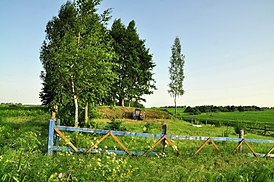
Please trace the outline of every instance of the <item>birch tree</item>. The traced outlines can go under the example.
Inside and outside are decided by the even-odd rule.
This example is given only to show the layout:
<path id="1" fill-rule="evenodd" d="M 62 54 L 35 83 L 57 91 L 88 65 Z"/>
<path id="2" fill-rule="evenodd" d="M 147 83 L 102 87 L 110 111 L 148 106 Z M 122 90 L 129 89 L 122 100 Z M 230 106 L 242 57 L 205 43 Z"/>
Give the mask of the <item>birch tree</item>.
<path id="1" fill-rule="evenodd" d="M 105 26 L 110 13 L 106 11 L 101 15 L 96 14 L 96 6 L 100 5 L 100 0 L 77 0 L 74 2 L 68 2 L 61 7 L 58 15 L 48 22 L 46 29 L 46 38 L 41 49 L 40 57 L 44 70 L 41 75 L 44 86 L 40 95 L 44 103 L 50 104 L 53 102 L 63 106 L 64 110 L 70 110 L 69 106 L 74 105 L 74 126 L 78 128 L 79 122 L 79 108 L 86 108 L 85 122 L 87 122 L 88 102 L 95 102 L 102 97 L 106 96 L 107 91 L 112 83 L 114 76 L 112 69 L 112 58 L 116 55 L 111 46 L 111 38 L 107 35 L 107 30 Z M 46 96 L 50 95 L 50 99 Z"/>
<path id="2" fill-rule="evenodd" d="M 169 60 L 170 64 L 169 70 L 170 78 L 169 88 L 168 92 L 173 99 L 174 99 L 175 111 L 175 116 L 177 113 L 177 99 L 184 94 L 183 84 L 184 76 L 184 70 L 185 56 L 182 54 L 180 40 L 178 37 L 176 37 L 174 43 L 171 48 L 172 56 L 171 54 L 170 61 Z"/>

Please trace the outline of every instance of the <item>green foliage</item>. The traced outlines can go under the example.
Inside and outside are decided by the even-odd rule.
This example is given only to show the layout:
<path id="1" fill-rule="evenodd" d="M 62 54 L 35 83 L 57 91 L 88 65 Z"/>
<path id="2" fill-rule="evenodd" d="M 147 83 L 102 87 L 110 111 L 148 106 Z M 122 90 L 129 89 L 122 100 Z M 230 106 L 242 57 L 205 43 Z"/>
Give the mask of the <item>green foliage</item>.
<path id="1" fill-rule="evenodd" d="M 91 107 L 93 106 L 89 107 L 89 114 L 91 118 L 95 118 L 99 119 L 103 117 L 102 115 L 103 114 L 99 112 L 97 108 L 98 107 Z"/>
<path id="2" fill-rule="evenodd" d="M 69 1 L 60 8 L 59 14 L 49 21 L 46 27 L 46 39 L 43 44 L 41 50 L 40 57 L 44 70 L 41 74 L 43 82 L 43 88 L 40 96 L 44 104 L 51 106 L 58 105 L 60 112 L 58 115 L 69 121 L 72 116 L 75 120 L 75 126 L 78 126 L 79 109 L 83 109 L 86 103 L 99 103 L 106 97 L 113 80 L 116 75 L 112 72 L 112 68 L 113 64 L 112 60 L 115 56 L 115 52 L 112 48 L 111 42 L 111 38 L 108 34 L 105 26 L 109 16 L 109 12 L 105 11 L 102 16 L 96 13 L 96 8 L 100 3 L 100 1 L 92 1 L 77 0 L 72 3 Z"/>
<path id="3" fill-rule="evenodd" d="M 145 133 L 149 133 L 151 129 L 152 126 L 150 125 L 152 124 L 147 122 L 144 126 L 143 129 L 144 134 Z"/>
<path id="4" fill-rule="evenodd" d="M 257 106 L 224 106 L 218 106 L 208 105 L 204 105 L 202 106 L 198 106 L 192 107 L 188 106 L 185 110 L 184 112 L 192 114 L 195 109 L 195 111 L 199 111 L 201 113 L 218 112 L 233 112 L 240 111 L 238 112 L 251 111 L 262 111 L 268 108 L 261 108 Z"/>
<path id="5" fill-rule="evenodd" d="M 135 22 L 131 21 L 126 29 L 119 20 L 114 21 L 112 28 L 109 32 L 106 27 L 110 17 L 110 11 L 106 10 L 100 15 L 96 13 L 97 7 L 101 1 L 85 0 L 77 0 L 72 2 L 70 1 L 61 6 L 58 16 L 53 17 L 48 23 L 46 27 L 46 38 L 41 48 L 40 59 L 44 69 L 41 73 L 41 78 L 43 82 L 43 87 L 40 96 L 42 102 L 50 108 L 58 108 L 58 117 L 65 121 L 65 125 L 73 125 L 73 119 L 76 127 L 79 123 L 82 127 L 86 118 L 82 110 L 87 109 L 86 104 L 90 103 L 93 105 L 109 103 L 114 104 L 118 100 L 122 101 L 127 100 L 128 105 L 142 107 L 140 102 L 145 94 L 151 94 L 155 88 L 152 70 L 155 66 L 152 60 L 152 56 L 149 51 L 145 46 L 145 41 L 140 39 L 135 26 Z"/>
<path id="6" fill-rule="evenodd" d="M 234 130 L 236 134 L 240 134 L 240 130 L 242 130 L 243 129 L 245 134 L 247 134 L 249 130 L 248 129 L 247 125 L 245 124 L 239 123 L 238 122 L 236 126 L 234 126 Z"/>
<path id="7" fill-rule="evenodd" d="M 191 115 L 196 115 L 201 114 L 200 110 L 199 109 L 195 107 L 193 108 L 188 106 L 185 110 L 184 112 L 186 112 L 190 114 Z"/>
<path id="8" fill-rule="evenodd" d="M 122 126 L 122 121 L 114 119 L 112 119 L 111 122 L 108 122 L 106 127 L 105 128 L 105 129 L 110 130 L 123 131 L 127 131 L 127 130 L 126 128 Z"/>
<path id="9" fill-rule="evenodd" d="M 126 28 L 123 24 L 120 19 L 116 19 L 113 23 L 110 33 L 114 41 L 114 47 L 117 57 L 114 61 L 115 61 L 116 65 L 112 70 L 117 74 L 117 78 L 112 86 L 110 96 L 110 102 L 115 103 L 115 100 L 119 100 L 119 105 L 124 106 L 124 100 L 132 101 L 133 99 L 137 101 L 144 100 L 143 95 L 148 94 L 153 94 L 152 90 L 156 89 L 154 82 L 152 70 L 155 66 L 152 60 L 152 56 L 149 51 L 145 46 L 145 41 L 140 39 L 135 26 L 135 23 L 132 19 Z"/>
<path id="10" fill-rule="evenodd" d="M 118 157 L 115 155 L 96 155 L 92 156 L 86 155 L 77 155 L 69 153 L 61 153 L 54 157 L 50 157 L 46 154 L 39 152 L 34 152 L 8 151 L 4 156 L 0 155 L 0 180 L 4 182 L 9 181 L 112 181 L 114 180 L 125 181 L 131 178 L 133 173 L 135 170 L 128 162 L 128 158 Z"/>
<path id="11" fill-rule="evenodd" d="M 170 66 L 169 68 L 170 80 L 168 93 L 174 98 L 175 110 L 175 115 L 177 112 L 177 98 L 183 95 L 184 93 L 183 85 L 184 75 L 184 70 L 185 56 L 182 54 L 181 49 L 180 39 L 177 36 L 174 41 L 174 43 L 171 49 L 172 51 L 172 55 L 170 59 Z"/>
<path id="12" fill-rule="evenodd" d="M 6 113 L 3 117 L 3 122 L 0 123 L 0 181 L 6 182 L 13 181 L 114 181 L 112 180 L 126 181 L 130 179 L 135 171 L 135 168 L 128 164 L 128 158 L 114 155 L 89 155 L 66 153 L 59 153 L 51 157 L 46 152 L 48 123 L 47 120 L 48 116 L 44 113 L 41 119 L 41 113 L 32 113 L 32 116 L 28 115 L 26 121 L 21 119 L 26 117 L 23 112 L 26 108 L 35 110 L 35 107 L 27 107 L 21 106 L 22 111 L 17 107 L 15 112 L 8 107 L 2 107 L 1 104 L 0 115 Z M 78 138 L 78 143 L 85 142 L 81 140 L 82 138 L 81 134 L 79 134 L 72 137 L 74 138 Z M 7 113 L 11 110 L 11 114 Z M 7 120 L 11 120 L 8 123 Z M 75 139 L 71 141 L 76 141 Z"/>

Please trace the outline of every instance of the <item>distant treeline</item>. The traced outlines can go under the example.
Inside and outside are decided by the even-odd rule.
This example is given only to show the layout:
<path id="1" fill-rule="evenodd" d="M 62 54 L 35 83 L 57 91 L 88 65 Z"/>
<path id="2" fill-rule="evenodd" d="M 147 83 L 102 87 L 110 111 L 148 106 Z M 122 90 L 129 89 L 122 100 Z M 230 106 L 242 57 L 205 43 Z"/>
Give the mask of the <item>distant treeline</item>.
<path id="1" fill-rule="evenodd" d="M 18 110 L 16 109 L 25 110 L 42 110 L 40 109 L 44 110 L 47 109 L 45 106 L 41 105 L 25 105 L 21 103 L 0 103 L 0 109 L 3 110 Z"/>
<path id="2" fill-rule="evenodd" d="M 0 103 L 0 106 L 22 106 L 24 104 L 20 103 Z"/>
<path id="3" fill-rule="evenodd" d="M 233 106 L 235 105 L 229 106 L 220 106 L 209 105 L 205 105 L 201 106 L 197 106 L 193 107 L 187 106 L 180 106 L 176 108 L 180 108 L 184 109 L 184 112 L 187 113 L 196 115 L 201 113 L 218 112 L 234 112 L 255 111 L 261 111 L 267 109 L 274 109 L 272 108 L 265 107 L 251 106 Z M 174 108 L 174 106 L 166 106 L 162 108 Z"/>

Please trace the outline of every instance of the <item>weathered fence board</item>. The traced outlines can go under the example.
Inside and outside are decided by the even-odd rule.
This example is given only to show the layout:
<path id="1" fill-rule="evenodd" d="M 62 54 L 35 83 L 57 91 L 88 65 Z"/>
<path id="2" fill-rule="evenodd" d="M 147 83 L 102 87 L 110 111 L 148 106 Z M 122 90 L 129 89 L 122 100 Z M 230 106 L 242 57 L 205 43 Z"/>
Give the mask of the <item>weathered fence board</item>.
<path id="1" fill-rule="evenodd" d="M 49 124 L 48 137 L 48 154 L 49 154 L 51 155 L 53 151 L 53 147 L 54 141 L 53 142 L 54 138 L 54 130 L 55 124 L 53 120 L 50 120 Z"/>

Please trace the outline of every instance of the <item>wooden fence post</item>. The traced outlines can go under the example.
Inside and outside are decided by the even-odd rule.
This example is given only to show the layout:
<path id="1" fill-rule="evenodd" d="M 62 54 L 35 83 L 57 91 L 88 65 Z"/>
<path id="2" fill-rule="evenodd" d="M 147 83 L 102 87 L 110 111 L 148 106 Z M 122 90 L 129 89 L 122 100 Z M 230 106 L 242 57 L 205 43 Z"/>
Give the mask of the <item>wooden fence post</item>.
<path id="1" fill-rule="evenodd" d="M 56 146 L 59 146 L 60 137 L 61 136 L 57 133 L 55 137 L 55 142 Z M 60 119 L 58 119 L 57 122 L 57 126 L 60 126 Z"/>
<path id="2" fill-rule="evenodd" d="M 162 129 L 161 132 L 162 130 L 162 135 L 166 135 L 167 133 L 167 125 L 165 124 L 162 125 Z M 164 152 L 166 144 L 166 140 L 164 138 L 161 143 L 162 145 L 162 152 Z"/>
<path id="3" fill-rule="evenodd" d="M 53 145 L 54 133 L 54 127 L 55 123 L 54 120 L 50 119 L 52 120 L 49 120 L 49 124 L 48 137 L 48 154 L 51 155 L 52 155 L 53 149 L 52 150 Z"/>
<path id="4" fill-rule="evenodd" d="M 239 143 L 244 139 L 244 129 L 241 129 L 239 133 L 239 137 L 241 140 Z M 242 152 L 242 144 L 240 147 L 240 152 Z"/>

